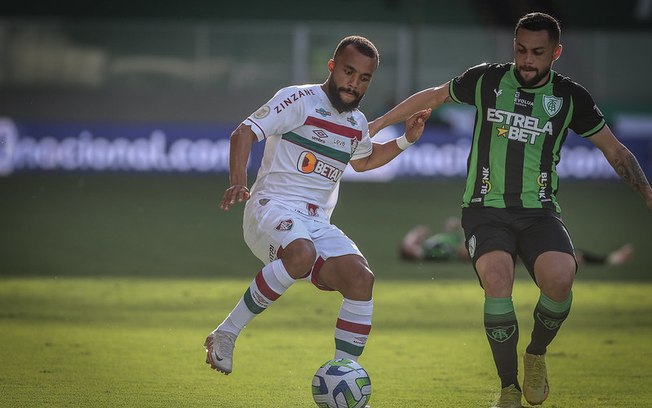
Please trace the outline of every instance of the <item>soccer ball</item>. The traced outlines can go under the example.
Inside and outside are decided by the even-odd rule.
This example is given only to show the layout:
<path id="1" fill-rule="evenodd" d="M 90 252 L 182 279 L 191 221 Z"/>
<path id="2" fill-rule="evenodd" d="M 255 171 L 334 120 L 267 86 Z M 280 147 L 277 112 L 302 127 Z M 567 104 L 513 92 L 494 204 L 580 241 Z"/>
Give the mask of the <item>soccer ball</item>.
<path id="1" fill-rule="evenodd" d="M 343 358 L 341 359 L 329 360 L 320 367 L 315 374 L 312 381 L 312 390 L 313 398 L 319 408 L 364 408 L 371 398 L 371 383 L 369 375 L 363 367 L 353 360 Z"/>

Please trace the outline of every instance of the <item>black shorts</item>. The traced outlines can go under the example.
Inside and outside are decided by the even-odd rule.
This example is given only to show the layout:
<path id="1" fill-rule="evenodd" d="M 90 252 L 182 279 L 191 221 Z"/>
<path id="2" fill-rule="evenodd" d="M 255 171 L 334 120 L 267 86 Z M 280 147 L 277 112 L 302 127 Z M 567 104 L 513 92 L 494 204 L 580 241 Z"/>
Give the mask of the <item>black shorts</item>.
<path id="1" fill-rule="evenodd" d="M 500 250 L 510 253 L 515 263 L 519 256 L 532 278 L 536 281 L 534 274 L 534 264 L 538 256 L 547 251 L 555 251 L 567 253 L 574 257 L 574 248 L 569 234 L 559 215 L 555 211 L 548 209 L 500 208 L 463 208 L 462 213 L 462 224 L 465 234 L 465 242 L 474 266 L 479 257 L 491 251 Z"/>

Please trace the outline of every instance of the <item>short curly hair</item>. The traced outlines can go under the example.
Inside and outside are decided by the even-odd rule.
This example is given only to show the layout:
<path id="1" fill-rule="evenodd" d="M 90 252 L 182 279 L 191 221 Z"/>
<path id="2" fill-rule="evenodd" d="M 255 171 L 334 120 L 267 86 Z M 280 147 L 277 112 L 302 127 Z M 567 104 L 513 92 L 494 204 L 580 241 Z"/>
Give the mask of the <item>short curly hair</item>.
<path id="1" fill-rule="evenodd" d="M 514 33 L 515 37 L 519 28 L 523 28 L 530 31 L 539 31 L 544 30 L 548 32 L 550 39 L 559 44 L 561 33 L 560 24 L 558 20 L 547 14 L 539 12 L 534 12 L 525 15 L 517 22 Z"/>
<path id="2" fill-rule="evenodd" d="M 376 66 L 380 65 L 379 64 L 379 53 L 376 47 L 371 41 L 364 37 L 356 35 L 351 35 L 353 36 L 348 36 L 341 40 L 335 50 L 333 56 L 334 61 L 346 46 L 353 45 L 357 51 L 368 57 L 376 59 Z"/>

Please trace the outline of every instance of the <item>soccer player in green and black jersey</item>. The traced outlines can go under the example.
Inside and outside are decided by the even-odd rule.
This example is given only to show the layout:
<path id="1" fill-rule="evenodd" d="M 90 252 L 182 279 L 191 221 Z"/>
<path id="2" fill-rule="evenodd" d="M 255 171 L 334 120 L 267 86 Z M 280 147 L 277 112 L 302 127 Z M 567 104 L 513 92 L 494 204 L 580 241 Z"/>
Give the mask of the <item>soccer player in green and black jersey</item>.
<path id="1" fill-rule="evenodd" d="M 620 177 L 640 194 L 648 207 L 652 209 L 652 189 L 634 156 L 612 133 L 588 91 L 580 85 L 552 70 L 552 63 L 561 56 L 560 29 L 557 19 L 542 13 L 530 13 L 519 19 L 514 32 L 514 62 L 504 64 L 484 64 L 473 67 L 445 84 L 416 93 L 370 124 L 371 135 L 387 126 L 404 120 L 414 112 L 427 108 L 436 108 L 446 102 L 466 103 L 477 108 L 472 146 L 469 157 L 466 187 L 463 197 L 462 220 L 467 248 L 485 295 L 484 308 L 484 326 L 501 382 L 501 395 L 495 407 L 521 408 L 521 395 L 532 405 L 540 404 L 547 398 L 549 389 L 545 361 L 546 350 L 569 313 L 572 300 L 572 284 L 578 268 L 571 239 L 560 217 L 560 208 L 555 196 L 559 181 L 556 170 L 562 146 L 570 129 L 599 148 Z M 518 379 L 517 344 L 519 333 L 512 297 L 516 256 L 521 258 L 541 293 L 534 310 L 534 328 L 524 356 L 524 378 L 522 389 Z"/>

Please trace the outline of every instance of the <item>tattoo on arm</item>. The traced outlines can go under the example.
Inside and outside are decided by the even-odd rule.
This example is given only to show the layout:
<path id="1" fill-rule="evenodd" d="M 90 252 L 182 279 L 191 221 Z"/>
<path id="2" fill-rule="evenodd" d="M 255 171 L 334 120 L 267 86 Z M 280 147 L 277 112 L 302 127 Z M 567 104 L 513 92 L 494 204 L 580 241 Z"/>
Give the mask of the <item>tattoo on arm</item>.
<path id="1" fill-rule="evenodd" d="M 637 160 L 629 150 L 623 149 L 618 157 L 614 161 L 613 166 L 618 175 L 631 187 L 638 192 L 642 192 L 644 188 L 649 185 L 646 177 Z"/>

